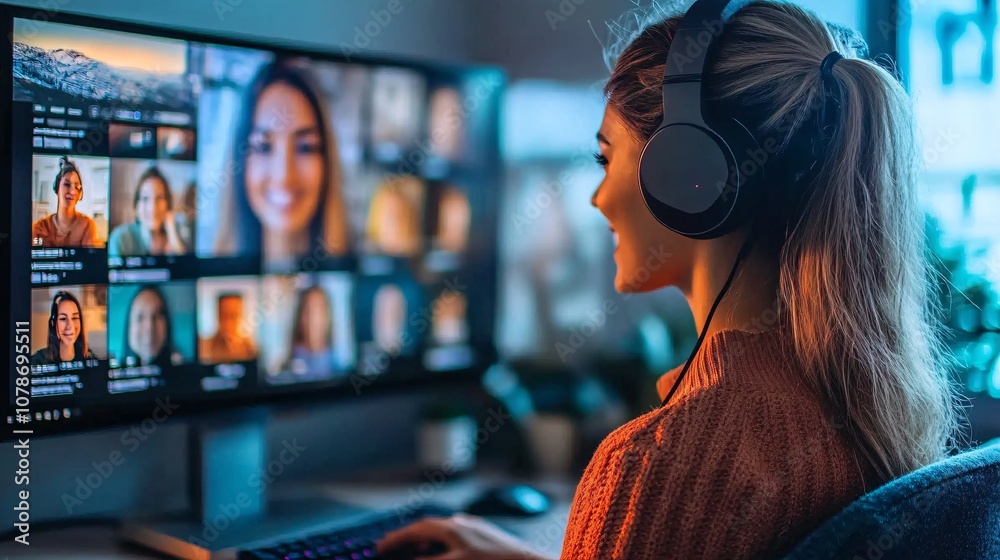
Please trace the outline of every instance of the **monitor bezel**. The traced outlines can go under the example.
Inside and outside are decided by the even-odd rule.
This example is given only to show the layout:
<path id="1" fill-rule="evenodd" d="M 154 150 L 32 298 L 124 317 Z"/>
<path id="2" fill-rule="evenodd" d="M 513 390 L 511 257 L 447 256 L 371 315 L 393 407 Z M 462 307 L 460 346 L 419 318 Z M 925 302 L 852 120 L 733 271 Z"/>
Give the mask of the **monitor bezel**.
<path id="1" fill-rule="evenodd" d="M 15 18 L 43 20 L 47 22 L 82 26 L 225 46 L 269 51 L 279 56 L 312 58 L 335 63 L 394 67 L 414 70 L 423 74 L 470 74 L 476 72 L 493 72 L 499 84 L 491 99 L 486 165 L 490 166 L 496 187 L 489 199 L 495 209 L 499 206 L 502 167 L 500 156 L 500 109 L 506 84 L 506 74 L 496 66 L 427 61 L 409 57 L 365 52 L 349 55 L 334 48 L 324 48 L 320 45 L 295 43 L 272 38 L 252 38 L 246 35 L 214 33 L 190 29 L 174 29 L 140 22 L 52 10 L 0 4 L 0 27 L 7 38 L 0 59 L 0 74 L 13 75 L 13 22 Z M 419 357 L 395 362 L 393 371 L 370 378 L 358 373 L 366 383 L 362 392 L 357 387 L 358 383 L 340 381 L 273 388 L 270 392 L 245 395 L 208 394 L 197 399 L 174 399 L 177 419 L 190 419 L 245 407 L 265 407 L 276 409 L 319 406 L 347 399 L 412 391 L 442 384 L 452 386 L 478 382 L 484 372 L 499 360 L 494 337 L 498 309 L 493 305 L 488 331 L 491 335 L 489 344 L 476 346 L 477 362 L 473 367 L 448 371 L 427 371 L 420 364 Z M 154 402 L 136 405 L 106 406 L 70 420 L 31 422 L 27 425 L 9 424 L 0 437 L 1 442 L 27 437 L 14 431 L 25 429 L 31 430 L 30 437 L 60 436 L 132 425 L 150 417 Z M 489 270 L 477 270 L 476 278 L 487 282 L 485 289 L 496 303 L 499 269 L 499 221 L 495 210 L 491 214 L 492 240 L 491 255 L 479 259 Z M 0 111 L 0 169 L 11 169 L 13 132 L 10 111 Z M 0 351 L 0 361 L 12 365 L 8 375 L 14 375 L 11 353 L 14 347 L 12 318 L 0 322 Z M 0 236 L 0 263 L 6 263 L 13 270 L 12 244 Z M 13 219 L 11 211 L 2 211 L 0 215 L 0 235 L 10 235 Z M 13 104 L 13 79 L 0 81 L 0 97 Z M 13 412 L 9 377 L 2 388 L 7 416 Z M 0 275 L 0 291 L 10 299 L 10 275 Z M 12 177 L 0 181 L 12 188 Z"/>

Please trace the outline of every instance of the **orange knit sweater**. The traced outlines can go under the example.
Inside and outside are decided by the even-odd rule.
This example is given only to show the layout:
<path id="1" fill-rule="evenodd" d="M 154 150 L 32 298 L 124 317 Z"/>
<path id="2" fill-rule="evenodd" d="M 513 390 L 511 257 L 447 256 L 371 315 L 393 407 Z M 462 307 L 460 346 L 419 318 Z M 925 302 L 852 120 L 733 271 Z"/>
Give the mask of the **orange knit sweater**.
<path id="1" fill-rule="evenodd" d="M 802 383 L 777 331 L 754 333 L 729 330 L 708 337 L 669 406 L 652 411 L 624 425 L 606 438 L 596 451 L 577 488 L 570 515 L 561 558 L 565 560 L 739 559 L 780 557 L 806 535 L 866 491 L 864 473 L 839 425 Z M 663 398 L 679 372 L 680 367 L 662 377 L 657 387 Z"/>

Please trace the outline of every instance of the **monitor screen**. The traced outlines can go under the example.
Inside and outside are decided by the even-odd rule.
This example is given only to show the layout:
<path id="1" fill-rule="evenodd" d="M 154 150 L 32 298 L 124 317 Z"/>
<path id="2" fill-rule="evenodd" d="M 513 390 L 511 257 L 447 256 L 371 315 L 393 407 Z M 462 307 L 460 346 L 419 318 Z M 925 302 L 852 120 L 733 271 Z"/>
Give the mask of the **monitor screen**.
<path id="1" fill-rule="evenodd" d="M 496 279 L 497 116 L 503 80 L 496 69 L 440 67 L 409 62 L 348 58 L 330 54 L 201 37 L 70 16 L 32 18 L 30 13 L 8 8 L 3 19 L 13 40 L 3 68 L 10 68 L 10 138 L 1 144 L 10 164 L 4 224 L 10 272 L 7 306 L 10 334 L 9 425 L 51 434 L 143 418 L 158 400 L 169 398 L 187 412 L 332 393 L 360 394 L 370 387 L 479 371 L 494 360 L 493 331 Z"/>

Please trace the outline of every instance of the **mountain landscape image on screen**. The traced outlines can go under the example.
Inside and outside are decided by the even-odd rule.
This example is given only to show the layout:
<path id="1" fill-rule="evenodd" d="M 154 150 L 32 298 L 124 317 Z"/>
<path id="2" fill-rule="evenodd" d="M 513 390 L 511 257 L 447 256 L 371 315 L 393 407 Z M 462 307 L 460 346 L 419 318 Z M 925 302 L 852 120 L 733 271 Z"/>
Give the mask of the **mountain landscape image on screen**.
<path id="1" fill-rule="evenodd" d="M 126 108 L 140 106 L 159 110 L 192 111 L 194 106 L 193 88 L 185 75 L 159 73 L 140 69 L 115 67 L 89 57 L 84 53 L 69 49 L 48 50 L 14 41 L 14 99 L 20 101 L 30 101 L 38 103 L 80 104 L 98 102 L 111 103 Z"/>

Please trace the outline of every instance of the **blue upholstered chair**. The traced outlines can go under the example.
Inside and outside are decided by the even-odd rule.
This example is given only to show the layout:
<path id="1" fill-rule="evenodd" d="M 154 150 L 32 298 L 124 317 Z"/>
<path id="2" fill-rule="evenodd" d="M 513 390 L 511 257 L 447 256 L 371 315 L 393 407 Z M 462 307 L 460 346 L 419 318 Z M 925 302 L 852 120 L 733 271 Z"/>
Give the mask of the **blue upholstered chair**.
<path id="1" fill-rule="evenodd" d="M 1000 444 L 994 444 L 951 457 L 890 482 L 857 500 L 802 541 L 784 560 L 896 560 L 977 559 L 1000 560 Z"/>

